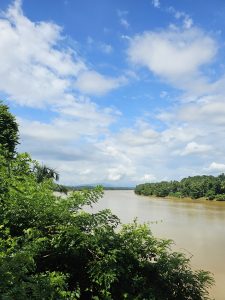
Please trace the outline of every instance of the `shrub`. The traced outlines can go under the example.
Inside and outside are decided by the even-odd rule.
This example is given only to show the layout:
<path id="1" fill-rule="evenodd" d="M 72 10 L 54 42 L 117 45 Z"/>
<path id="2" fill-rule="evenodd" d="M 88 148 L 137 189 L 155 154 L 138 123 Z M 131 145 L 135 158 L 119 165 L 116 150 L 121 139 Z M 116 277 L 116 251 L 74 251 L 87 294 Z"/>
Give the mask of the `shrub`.
<path id="1" fill-rule="evenodd" d="M 215 196 L 215 200 L 218 201 L 225 201 L 225 194 L 219 194 Z"/>

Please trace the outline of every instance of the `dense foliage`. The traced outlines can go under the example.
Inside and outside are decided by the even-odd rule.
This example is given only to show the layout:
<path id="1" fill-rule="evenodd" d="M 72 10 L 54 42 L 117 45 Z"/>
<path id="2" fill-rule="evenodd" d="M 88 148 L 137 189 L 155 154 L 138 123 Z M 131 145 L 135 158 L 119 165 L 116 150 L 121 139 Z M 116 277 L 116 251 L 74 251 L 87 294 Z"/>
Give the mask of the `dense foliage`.
<path id="1" fill-rule="evenodd" d="M 170 248 L 171 242 L 166 240 L 159 240 L 154 237 L 147 225 L 138 225 L 136 221 L 128 225 L 119 225 L 119 219 L 108 210 L 104 210 L 93 214 L 85 212 L 84 206 L 89 206 L 96 202 L 102 195 L 103 191 L 100 186 L 93 190 L 72 192 L 66 197 L 55 197 L 52 191 L 54 183 L 52 178 L 45 178 L 39 182 L 33 167 L 38 163 L 33 161 L 28 154 L 16 154 L 10 164 L 10 174 L 8 170 L 8 160 L 0 150 L 0 300 L 35 300 L 86 299 L 113 299 L 117 300 L 124 299 L 156 299 L 160 300 L 207 299 L 207 289 L 213 281 L 207 271 L 192 271 L 189 264 L 189 259 L 180 253 L 172 252 Z"/>
<path id="2" fill-rule="evenodd" d="M 35 172 L 36 178 L 38 183 L 42 182 L 44 179 L 51 178 L 56 180 L 57 182 L 59 179 L 59 174 L 55 170 L 44 165 L 35 164 L 34 168 L 33 169 L 34 174 Z"/>
<path id="3" fill-rule="evenodd" d="M 190 197 L 194 199 L 204 197 L 210 200 L 221 200 L 219 201 L 225 200 L 225 175 L 223 174 L 216 177 L 203 175 L 204 176 L 196 176 L 185 178 L 180 181 L 164 181 L 157 183 L 148 183 L 137 185 L 135 189 L 135 193 L 138 194 L 147 196 L 152 195 L 159 197 L 171 196 L 178 197 Z"/>
<path id="4" fill-rule="evenodd" d="M 18 132 L 18 126 L 16 122 L 15 118 L 9 111 L 9 109 L 7 105 L 2 104 L 1 100 L 0 103 L 0 145 L 2 152 L 2 154 L 8 158 L 12 158 L 14 155 L 16 151 L 16 146 L 19 142 L 18 141 L 19 137 Z"/>

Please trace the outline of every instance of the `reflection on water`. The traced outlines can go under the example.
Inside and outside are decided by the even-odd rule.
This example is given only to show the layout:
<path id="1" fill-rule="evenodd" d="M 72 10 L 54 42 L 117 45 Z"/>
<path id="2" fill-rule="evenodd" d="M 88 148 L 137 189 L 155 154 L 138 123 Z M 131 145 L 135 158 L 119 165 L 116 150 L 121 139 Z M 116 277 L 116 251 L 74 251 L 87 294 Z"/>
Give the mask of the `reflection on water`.
<path id="1" fill-rule="evenodd" d="M 216 281 L 216 285 L 212 288 L 212 296 L 217 300 L 225 300 L 225 233 L 225 203 L 219 202 L 201 201 L 195 200 L 191 201 L 179 200 L 169 200 L 158 198 L 152 198 L 135 195 L 133 191 L 106 191 L 104 197 L 93 208 L 94 211 L 105 208 L 110 208 L 113 213 L 120 217 L 121 221 L 125 223 L 132 221 L 136 216 L 140 222 L 153 222 L 150 226 L 155 235 L 162 238 L 169 238 L 174 240 L 176 250 L 184 251 L 188 255 L 193 254 L 192 263 L 193 268 L 208 270 L 212 272 Z"/>

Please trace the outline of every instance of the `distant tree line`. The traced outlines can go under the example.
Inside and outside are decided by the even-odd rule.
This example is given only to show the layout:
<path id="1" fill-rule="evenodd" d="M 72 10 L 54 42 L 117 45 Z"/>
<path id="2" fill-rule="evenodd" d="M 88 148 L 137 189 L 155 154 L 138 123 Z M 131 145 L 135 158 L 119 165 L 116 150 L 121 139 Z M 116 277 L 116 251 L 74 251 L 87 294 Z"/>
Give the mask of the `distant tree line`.
<path id="1" fill-rule="evenodd" d="M 97 186 L 92 185 L 88 185 L 72 186 L 66 186 L 64 185 L 63 187 L 67 189 L 67 191 L 74 191 L 91 190 L 93 189 Z M 117 187 L 103 186 L 103 189 L 106 190 L 134 190 L 134 187 L 123 187 L 119 186 Z M 60 186 L 62 187 L 62 185 Z"/>
<path id="2" fill-rule="evenodd" d="M 163 181 L 156 183 L 146 183 L 137 185 L 135 189 L 135 193 L 141 195 L 150 196 L 165 197 L 167 196 L 183 198 L 184 197 L 189 197 L 193 199 L 197 199 L 203 197 L 209 200 L 225 201 L 225 174 L 223 173 L 215 177 L 211 175 L 209 176 L 205 175 L 201 176 L 196 176 L 184 178 L 180 181 Z"/>

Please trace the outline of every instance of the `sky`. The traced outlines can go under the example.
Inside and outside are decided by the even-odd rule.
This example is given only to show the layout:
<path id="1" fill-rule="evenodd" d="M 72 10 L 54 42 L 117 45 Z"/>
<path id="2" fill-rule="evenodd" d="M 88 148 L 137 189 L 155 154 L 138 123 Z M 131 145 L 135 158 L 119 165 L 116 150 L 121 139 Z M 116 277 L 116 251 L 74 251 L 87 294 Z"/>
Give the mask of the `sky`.
<path id="1" fill-rule="evenodd" d="M 102 184 L 113 186 L 134 186 L 140 183 L 167 180 L 178 180 L 184 177 L 205 174 L 217 175 L 225 171 L 225 4 L 224 0 L 77 0 L 0 0 L 0 97 L 7 104 L 19 123 L 20 143 L 17 151 L 30 153 L 32 158 L 57 170 L 60 175 L 60 183 L 69 185 Z"/>

